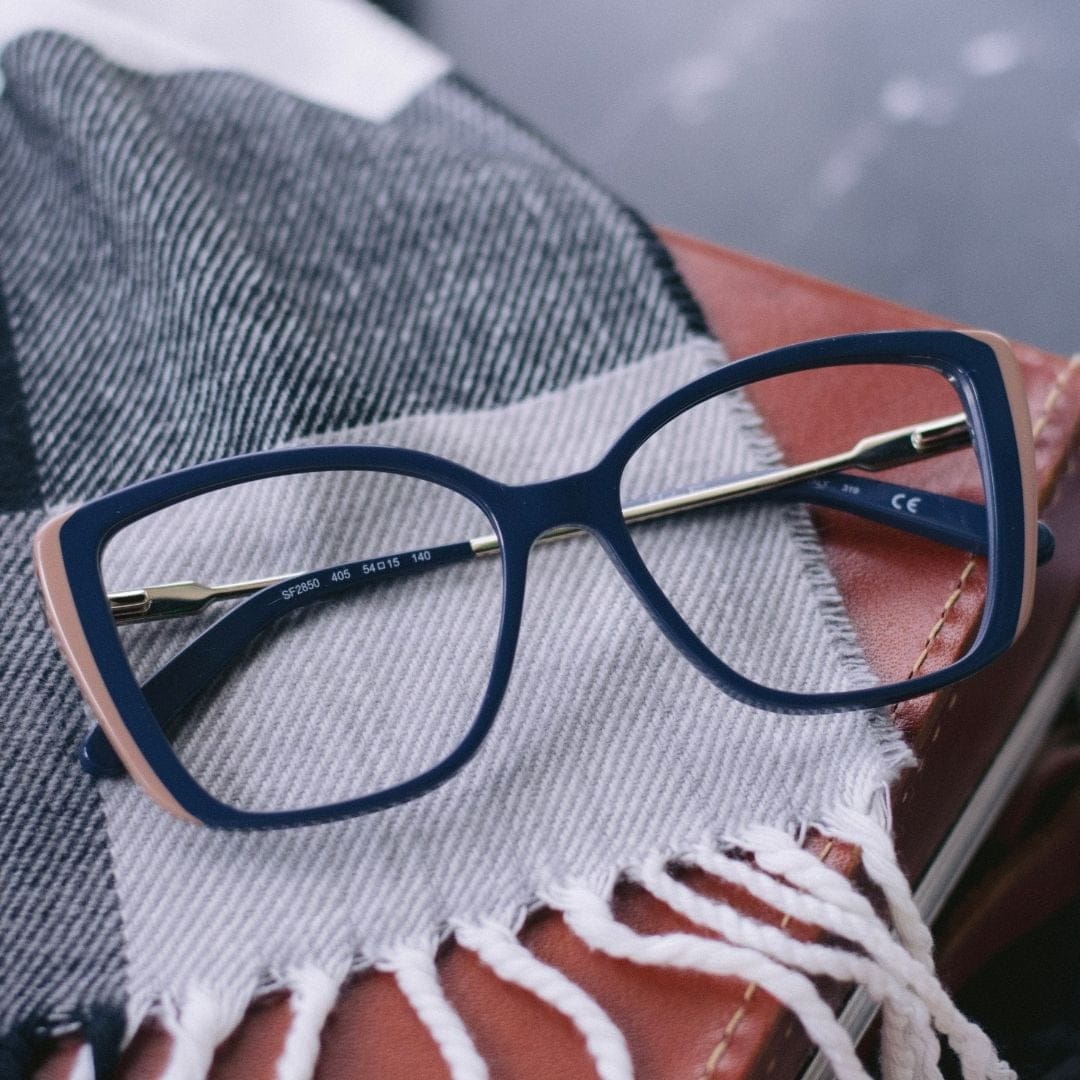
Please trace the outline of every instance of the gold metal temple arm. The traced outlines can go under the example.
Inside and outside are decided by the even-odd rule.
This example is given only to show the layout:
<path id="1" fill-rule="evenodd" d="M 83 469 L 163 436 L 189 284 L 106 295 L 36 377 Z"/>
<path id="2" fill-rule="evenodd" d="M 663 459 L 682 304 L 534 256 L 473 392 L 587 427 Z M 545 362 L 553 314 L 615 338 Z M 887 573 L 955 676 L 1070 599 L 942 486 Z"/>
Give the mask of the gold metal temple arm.
<path id="1" fill-rule="evenodd" d="M 895 467 L 969 446 L 972 438 L 964 413 L 892 430 L 861 439 L 848 451 L 813 461 L 625 507 L 622 516 L 629 525 L 686 511 L 716 505 L 746 496 L 760 494 L 848 468 L 874 472 Z M 300 571 L 266 578 L 220 585 L 207 585 L 192 581 L 155 585 L 108 595 L 110 608 L 117 624 L 191 615 L 213 602 L 247 595 L 303 575 Z M 471 538 L 468 542 L 475 556 L 491 555 L 499 551 L 498 538 L 494 534 Z M 583 534 L 583 529 L 568 525 L 545 532 L 538 542 L 545 543 Z"/>
<path id="2" fill-rule="evenodd" d="M 280 583 L 298 575 L 286 574 L 263 579 L 219 585 L 207 585 L 192 581 L 176 582 L 109 594 L 110 609 L 117 623 L 167 618 L 193 614 L 212 602 L 253 594 L 268 586 Z"/>

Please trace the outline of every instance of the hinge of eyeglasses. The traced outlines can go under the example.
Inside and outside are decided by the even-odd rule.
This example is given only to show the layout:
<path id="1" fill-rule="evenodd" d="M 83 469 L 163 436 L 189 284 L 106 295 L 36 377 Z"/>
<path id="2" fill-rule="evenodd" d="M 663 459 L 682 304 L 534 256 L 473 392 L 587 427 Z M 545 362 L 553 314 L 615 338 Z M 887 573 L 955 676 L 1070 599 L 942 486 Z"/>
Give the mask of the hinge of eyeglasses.
<path id="1" fill-rule="evenodd" d="M 912 444 L 920 454 L 936 454 L 967 447 L 971 444 L 972 439 L 970 427 L 965 416 L 959 415 L 919 426 L 911 437 Z"/>
<path id="2" fill-rule="evenodd" d="M 110 611 L 117 623 L 154 620 L 194 614 L 215 600 L 248 595 L 273 584 L 288 580 L 296 575 L 286 574 L 264 579 L 212 586 L 193 581 L 186 581 L 150 586 L 143 589 L 109 594 Z"/>
<path id="3" fill-rule="evenodd" d="M 870 471 L 888 469 L 911 463 L 923 457 L 934 456 L 966 447 L 971 443 L 971 432 L 964 414 L 955 415 L 867 437 L 859 441 L 848 454 L 842 456 L 844 466 Z"/>

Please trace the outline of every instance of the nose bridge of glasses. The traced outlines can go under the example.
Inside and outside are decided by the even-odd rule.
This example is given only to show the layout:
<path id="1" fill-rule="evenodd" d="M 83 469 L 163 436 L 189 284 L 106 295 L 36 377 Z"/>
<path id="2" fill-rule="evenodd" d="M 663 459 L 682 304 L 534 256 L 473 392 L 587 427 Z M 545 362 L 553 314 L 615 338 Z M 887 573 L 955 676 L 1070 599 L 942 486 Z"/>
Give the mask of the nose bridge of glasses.
<path id="1" fill-rule="evenodd" d="M 520 542 L 527 546 L 582 533 L 604 533 L 612 520 L 618 520 L 620 515 L 616 485 L 598 467 L 554 480 L 522 485 L 513 489 L 517 500 L 516 529 Z"/>

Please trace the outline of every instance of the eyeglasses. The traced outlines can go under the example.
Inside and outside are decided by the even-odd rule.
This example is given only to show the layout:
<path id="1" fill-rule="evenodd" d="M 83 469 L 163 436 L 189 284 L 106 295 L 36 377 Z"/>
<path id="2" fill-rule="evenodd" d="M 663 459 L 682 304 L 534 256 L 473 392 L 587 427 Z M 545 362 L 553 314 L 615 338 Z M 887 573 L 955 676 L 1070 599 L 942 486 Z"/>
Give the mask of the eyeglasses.
<path id="1" fill-rule="evenodd" d="M 793 714 L 865 709 L 928 693 L 980 669 L 1013 642 L 1029 618 L 1036 563 L 1050 556 L 1053 537 L 1036 521 L 1033 440 L 1018 365 L 1006 341 L 992 334 L 912 331 L 841 337 L 796 345 L 724 365 L 672 393 L 641 415 L 593 467 L 561 478 L 525 484 L 501 483 L 438 456 L 386 446 L 306 446 L 225 459 L 152 479 L 87 503 L 46 523 L 35 540 L 35 561 L 50 624 L 98 724 L 83 743 L 82 765 L 97 777 L 130 774 L 165 810 L 214 827 L 269 828 L 322 822 L 378 810 L 415 798 L 450 778 L 474 755 L 492 725 L 509 682 L 522 619 L 527 565 L 552 587 L 580 590 L 589 583 L 568 583 L 584 535 L 592 534 L 671 643 L 713 683 L 749 706 Z M 985 569 L 986 597 L 977 631 L 959 654 L 906 678 L 875 659 L 846 610 L 841 585 L 845 544 L 873 556 L 879 569 L 870 618 L 885 620 L 918 561 L 930 552 L 972 553 Z M 828 412 L 792 416 L 808 401 L 836 403 Z M 267 746 L 269 727 L 288 732 L 283 745 Z"/>

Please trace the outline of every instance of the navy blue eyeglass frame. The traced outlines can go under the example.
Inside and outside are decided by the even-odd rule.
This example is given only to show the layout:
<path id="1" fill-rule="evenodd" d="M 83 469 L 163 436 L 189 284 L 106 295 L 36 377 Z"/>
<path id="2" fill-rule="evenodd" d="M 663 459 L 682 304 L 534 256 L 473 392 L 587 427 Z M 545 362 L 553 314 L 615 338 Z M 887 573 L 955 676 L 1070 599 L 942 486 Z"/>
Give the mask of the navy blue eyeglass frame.
<path id="1" fill-rule="evenodd" d="M 925 694 L 974 673 L 1007 648 L 1023 628 L 1030 610 L 1036 551 L 1034 469 L 1031 430 L 1017 364 L 1003 338 L 946 331 L 902 331 L 840 337 L 801 343 L 730 363 L 675 391 L 638 417 L 593 468 L 558 479 L 518 486 L 499 483 L 445 459 L 409 449 L 360 446 L 318 446 L 263 452 L 211 462 L 142 482 L 92 501 L 44 525 L 35 542 L 36 563 L 49 621 L 89 703 L 127 769 L 162 806 L 181 817 L 222 828 L 278 828 L 320 823 L 376 811 L 416 798 L 449 779 L 472 758 L 491 727 L 509 682 L 523 609 L 527 562 L 533 542 L 553 528 L 572 525 L 594 535 L 670 641 L 708 678 L 733 698 L 770 711 L 808 713 L 870 708 Z M 144 516 L 201 493 L 243 482 L 302 471 L 371 470 L 407 475 L 449 487 L 473 502 L 488 516 L 499 544 L 503 575 L 503 608 L 491 674 L 477 716 L 462 742 L 446 759 L 417 777 L 383 791 L 324 806 L 266 813 L 238 809 L 213 798 L 186 772 L 125 658 L 100 571 L 102 547 L 117 530 Z M 989 576 L 983 621 L 968 654 L 948 667 L 898 683 L 832 694 L 806 694 L 763 687 L 728 667 L 699 640 L 650 575 L 624 523 L 619 490 L 624 467 L 644 442 L 679 414 L 717 394 L 780 375 L 825 367 L 869 363 L 925 366 L 950 379 L 966 412 L 984 483 Z"/>

